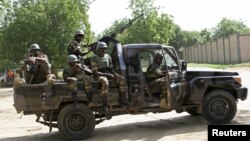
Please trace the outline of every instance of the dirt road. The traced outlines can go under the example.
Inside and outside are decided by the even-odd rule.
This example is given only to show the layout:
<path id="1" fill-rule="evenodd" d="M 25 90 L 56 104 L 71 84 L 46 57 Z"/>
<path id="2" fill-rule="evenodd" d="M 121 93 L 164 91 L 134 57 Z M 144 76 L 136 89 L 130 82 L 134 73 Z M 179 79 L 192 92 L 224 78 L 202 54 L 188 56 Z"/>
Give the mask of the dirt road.
<path id="1" fill-rule="evenodd" d="M 110 141 L 151 141 L 160 140 L 158 141 L 173 140 L 181 140 L 179 141 L 188 140 L 192 141 L 196 140 L 199 141 L 203 140 L 207 140 L 207 122 L 200 116 L 191 116 L 186 113 L 177 114 L 173 111 L 168 113 L 155 114 L 151 113 L 138 115 L 125 115 L 113 117 L 112 119 L 104 122 L 97 125 L 92 137 L 84 141 L 97 141 L 95 140 Z M 62 141 L 66 140 L 58 131 L 55 127 L 50 134 L 48 127 L 35 122 L 36 117 L 33 115 L 28 116 L 24 116 L 20 119 L 21 115 L 17 114 L 13 106 L 13 92 L 12 88 L 5 88 L 0 90 L 0 104 L 1 102 L 0 111 L 0 141 L 42 141 L 46 140 L 53 141 Z M 230 124 L 250 124 L 250 97 L 245 101 L 239 101 L 238 106 L 238 111 L 236 116 Z M 248 70 L 242 70 L 238 72 L 242 75 L 243 84 L 250 89 L 250 74 Z"/>

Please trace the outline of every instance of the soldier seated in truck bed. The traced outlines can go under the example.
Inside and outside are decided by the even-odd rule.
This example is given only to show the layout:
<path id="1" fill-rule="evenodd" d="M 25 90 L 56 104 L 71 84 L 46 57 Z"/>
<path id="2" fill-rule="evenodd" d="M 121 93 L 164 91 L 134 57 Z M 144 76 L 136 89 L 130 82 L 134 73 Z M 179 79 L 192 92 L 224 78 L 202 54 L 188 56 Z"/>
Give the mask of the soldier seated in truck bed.
<path id="1" fill-rule="evenodd" d="M 91 61 L 91 66 L 93 73 L 95 81 L 96 80 L 101 83 L 102 88 L 101 94 L 100 94 L 102 98 L 103 110 L 106 113 L 110 112 L 109 111 L 107 105 L 107 97 L 108 93 L 109 83 L 108 79 L 114 81 L 118 84 L 119 90 L 119 101 L 121 105 L 129 105 L 125 96 L 126 92 L 126 82 L 124 77 L 118 74 L 114 71 L 111 57 L 106 53 L 105 52 L 107 48 L 108 48 L 106 43 L 104 42 L 98 42 L 97 45 L 96 50 L 96 54 L 92 56 Z"/>
<path id="2" fill-rule="evenodd" d="M 76 77 L 77 79 L 78 80 L 83 82 L 84 83 L 84 87 L 87 97 L 88 103 L 88 107 L 92 107 L 93 106 L 92 99 L 92 72 L 85 68 L 84 70 L 81 66 L 80 61 L 75 55 L 71 54 L 72 55 L 69 55 L 67 60 L 68 64 L 68 65 L 63 71 L 63 78 L 65 82 L 69 82 L 71 80 L 68 78 L 72 77 Z"/>

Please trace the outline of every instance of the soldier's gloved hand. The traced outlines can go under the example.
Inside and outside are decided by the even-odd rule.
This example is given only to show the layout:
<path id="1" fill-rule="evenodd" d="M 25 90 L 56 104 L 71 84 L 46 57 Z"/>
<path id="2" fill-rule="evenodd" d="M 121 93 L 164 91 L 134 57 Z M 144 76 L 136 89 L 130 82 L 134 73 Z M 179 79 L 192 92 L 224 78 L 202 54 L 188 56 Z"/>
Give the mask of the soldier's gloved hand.
<path id="1" fill-rule="evenodd" d="M 116 79 L 114 78 L 116 77 L 112 74 L 107 73 L 106 76 L 107 77 L 112 80 Z"/>
<path id="2" fill-rule="evenodd" d="M 120 75 L 116 73 L 114 75 L 115 79 L 116 78 Z"/>
<path id="3" fill-rule="evenodd" d="M 26 59 L 24 61 L 25 64 L 35 64 L 34 60 L 30 58 Z"/>

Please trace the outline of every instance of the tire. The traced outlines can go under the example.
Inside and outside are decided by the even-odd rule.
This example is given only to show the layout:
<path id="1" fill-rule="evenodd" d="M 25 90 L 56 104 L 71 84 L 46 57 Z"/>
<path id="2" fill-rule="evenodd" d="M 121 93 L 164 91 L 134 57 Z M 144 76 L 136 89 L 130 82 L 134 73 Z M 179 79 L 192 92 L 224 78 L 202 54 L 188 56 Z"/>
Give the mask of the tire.
<path id="1" fill-rule="evenodd" d="M 203 116 L 209 123 L 214 124 L 226 124 L 230 122 L 234 117 L 236 115 L 237 107 L 235 98 L 232 95 L 232 94 L 226 91 L 222 90 L 216 90 L 209 93 L 205 96 L 203 107 Z"/>
<path id="2" fill-rule="evenodd" d="M 58 116 L 58 128 L 60 133 L 67 138 L 71 140 L 74 140 L 85 139 L 91 136 L 92 132 L 94 131 L 95 125 L 95 118 L 92 111 L 88 108 L 82 104 L 78 104 L 78 108 L 74 108 L 74 106 L 75 105 L 71 104 L 69 105 L 68 105 L 61 110 Z"/>

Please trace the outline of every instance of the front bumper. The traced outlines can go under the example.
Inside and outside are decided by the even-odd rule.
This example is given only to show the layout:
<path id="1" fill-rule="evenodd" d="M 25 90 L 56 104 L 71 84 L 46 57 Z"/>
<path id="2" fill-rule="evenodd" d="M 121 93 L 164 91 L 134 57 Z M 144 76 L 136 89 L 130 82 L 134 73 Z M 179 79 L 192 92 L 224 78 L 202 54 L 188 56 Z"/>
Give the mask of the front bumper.
<path id="1" fill-rule="evenodd" d="M 244 100 L 248 97 L 247 96 L 248 89 L 244 87 L 242 88 L 237 88 L 236 90 L 238 100 L 239 99 Z"/>

